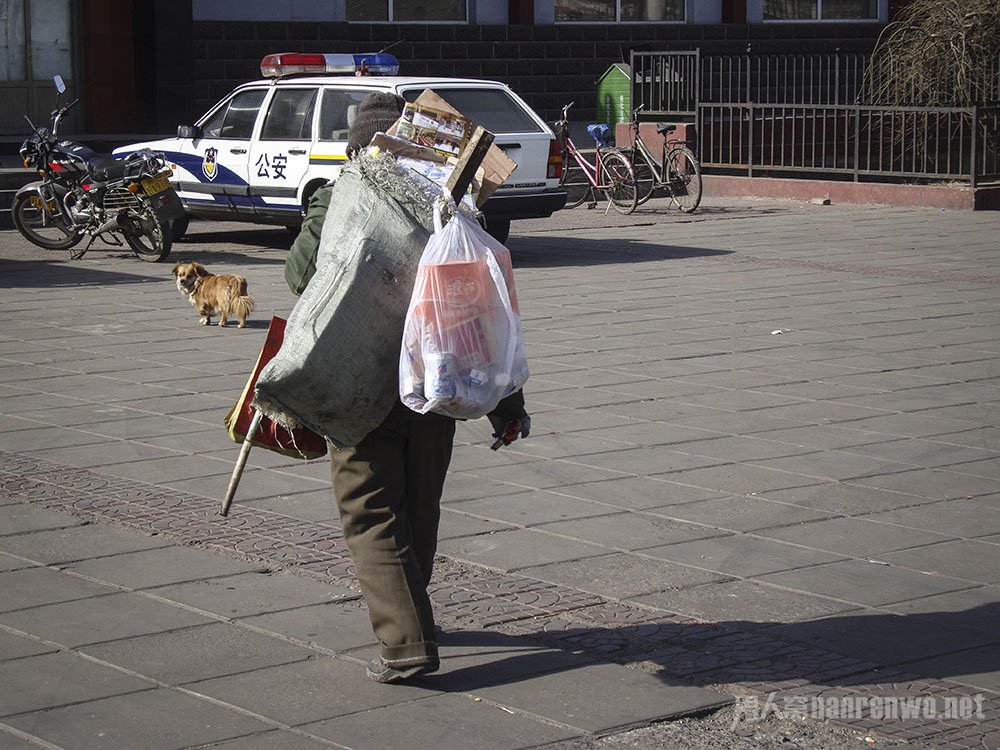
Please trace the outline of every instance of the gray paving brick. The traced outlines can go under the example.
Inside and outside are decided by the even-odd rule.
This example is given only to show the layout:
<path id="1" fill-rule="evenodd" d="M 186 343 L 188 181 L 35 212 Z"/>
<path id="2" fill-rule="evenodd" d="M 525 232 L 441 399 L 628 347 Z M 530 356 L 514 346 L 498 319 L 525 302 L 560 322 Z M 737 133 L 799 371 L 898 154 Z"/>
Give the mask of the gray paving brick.
<path id="1" fill-rule="evenodd" d="M 2 552 L 0 552 L 0 572 L 4 572 L 12 570 L 18 570 L 30 567 L 35 567 L 37 564 Z"/>
<path id="2" fill-rule="evenodd" d="M 361 600 L 347 602 L 313 605 L 295 609 L 249 617 L 244 620 L 243 624 L 271 633 L 314 645 L 330 651 L 346 652 L 372 645 L 376 642 L 371 626 L 367 610 Z"/>
<path id="3" fill-rule="evenodd" d="M 639 510 L 691 502 L 724 496 L 725 492 L 690 486 L 669 481 L 663 478 L 670 475 L 662 475 L 657 478 L 641 476 L 619 478 L 559 488 L 555 491 L 561 494 L 592 500 L 618 508 L 627 508 Z"/>
<path id="4" fill-rule="evenodd" d="M 35 532 L 0 538 L 0 549 L 49 565 L 170 546 L 170 542 L 161 538 L 146 536 L 101 524 L 89 524 L 61 529 Z"/>
<path id="5" fill-rule="evenodd" d="M 861 605 L 874 606 L 892 604 L 916 598 L 974 587 L 973 582 L 937 574 L 930 575 L 914 570 L 881 564 L 888 555 L 882 554 L 877 561 L 851 560 L 761 576 L 762 581 L 806 592 L 814 593 Z"/>
<path id="6" fill-rule="evenodd" d="M 839 560 L 840 556 L 818 550 L 805 548 L 743 534 L 735 534 L 727 536 L 717 537 L 645 549 L 645 554 L 730 575 L 747 576 L 760 576 L 782 570 L 795 571 L 800 568 L 809 570 L 814 566 Z"/>
<path id="7" fill-rule="evenodd" d="M 891 563 L 923 571 L 939 572 L 973 581 L 984 583 L 1000 583 L 1000 558 L 995 547 L 977 541 L 963 540 L 954 540 L 917 548 L 888 553 L 882 556 Z"/>
<path id="8" fill-rule="evenodd" d="M 259 732 L 270 727 L 262 722 L 231 710 L 166 689 L 158 689 L 109 698 L 11 718 L 8 723 L 58 746 L 77 748 L 81 750 L 115 750 L 119 748 L 144 748 L 150 750 L 173 750 Z"/>
<path id="9" fill-rule="evenodd" d="M 355 596 L 355 592 L 324 582 L 308 580 L 285 574 L 266 572 L 243 573 L 236 575 L 182 583 L 156 588 L 155 595 L 169 601 L 186 605 L 229 618 L 235 618 L 322 603 Z"/>
<path id="10" fill-rule="evenodd" d="M 677 591 L 659 592 L 633 598 L 638 603 L 682 614 L 705 621 L 723 623 L 727 626 L 742 630 L 768 627 L 776 623 L 799 622 L 855 610 L 858 606 L 822 597 L 779 589 L 749 580 L 722 580 Z"/>
<path id="11" fill-rule="evenodd" d="M 83 524 L 82 520 L 61 512 L 49 510 L 25 504 L 18 503 L 0 507 L 0 536 L 43 530 L 64 528 Z"/>
<path id="12" fill-rule="evenodd" d="M 314 657 L 316 652 L 280 639 L 257 633 L 230 624 L 216 623 L 169 632 L 136 637 L 82 648 L 83 653 L 119 667 L 174 685 L 249 671 L 265 667 L 300 661 Z"/>
<path id="13" fill-rule="evenodd" d="M 207 746 L 206 750 L 321 750 L 330 746 L 326 744 L 285 730 L 275 730 L 259 734 L 241 737 L 235 740 L 214 744 Z"/>
<path id="14" fill-rule="evenodd" d="M 864 515 L 877 511 L 904 508 L 933 503 L 932 499 L 906 493 L 832 482 L 818 484 L 781 490 L 769 490 L 760 494 L 767 499 L 849 516 Z"/>
<path id="15" fill-rule="evenodd" d="M 545 489 L 562 488 L 588 482 L 593 482 L 622 476 L 621 472 L 582 465 L 561 460 L 552 460 L 548 461 L 538 461 L 513 467 L 505 466 L 480 469 L 474 473 L 486 480 L 497 480 L 519 485 L 525 489 Z"/>
<path id="16" fill-rule="evenodd" d="M 862 557 L 907 548 L 933 544 L 950 540 L 947 535 L 879 523 L 868 518 L 836 518 L 802 523 L 777 529 L 764 530 L 757 532 L 763 536 L 852 557 Z"/>
<path id="17" fill-rule="evenodd" d="M 0 611 L 12 611 L 37 606 L 115 593 L 118 589 L 78 579 L 45 567 L 33 567 L 14 571 L 0 573 L 0 586 L 3 590 L 3 597 L 0 601 Z"/>
<path id="18" fill-rule="evenodd" d="M 979 502 L 960 499 L 922 505 L 918 507 L 873 514 L 867 517 L 872 520 L 964 538 L 983 537 L 1000 533 L 1000 508 L 994 508 Z"/>
<path id="19" fill-rule="evenodd" d="M 677 471 L 654 476 L 673 482 L 692 485 L 717 491 L 723 494 L 731 494 L 748 495 L 765 493 L 769 491 L 815 484 L 818 478 L 809 475 L 793 473 L 765 467 L 731 463 L 707 468 Z"/>
<path id="20" fill-rule="evenodd" d="M 0 661 L 11 659 L 20 659 L 24 657 L 53 652 L 53 647 L 16 635 L 0 631 Z"/>
<path id="21" fill-rule="evenodd" d="M 781 502 L 777 502 L 758 497 L 737 496 L 719 498 L 662 507 L 650 511 L 667 517 L 680 519 L 728 531 L 750 531 L 795 525 L 830 517 L 834 513 L 827 511 L 815 510 Z"/>
<path id="22" fill-rule="evenodd" d="M 916 439 L 902 439 L 845 448 L 846 452 L 856 453 L 867 456 L 917 466 L 933 468 L 958 464 L 961 472 L 960 464 L 991 456 L 990 452 L 986 450 L 956 445 L 951 445 L 936 438 L 934 440 Z"/>
<path id="23" fill-rule="evenodd" d="M 886 474 L 905 471 L 912 468 L 910 465 L 874 459 L 867 456 L 831 450 L 779 458 L 755 461 L 752 465 L 809 475 L 822 479 L 830 479 L 841 481 L 877 474 Z"/>
<path id="24" fill-rule="evenodd" d="M 883 489 L 902 491 L 937 500 L 942 500 L 991 494 L 995 493 L 997 484 L 995 480 L 978 477 L 947 470 L 919 469 L 891 474 L 856 478 L 851 480 L 852 484 Z"/>
<path id="25" fill-rule="evenodd" d="M 408 742 L 416 747 L 432 746 L 441 750 L 501 750 L 533 747 L 577 736 L 575 732 L 545 723 L 522 713 L 509 712 L 485 702 L 476 703 L 470 695 L 440 695 L 424 700 L 394 705 L 379 710 L 373 715 L 352 715 L 307 725 L 303 729 L 332 741 L 362 750 L 375 750 L 393 746 L 398 740 L 398 726 L 408 726 Z"/>
<path id="26" fill-rule="evenodd" d="M 553 562 L 581 559 L 606 553 L 608 548 L 575 540 L 569 540 L 530 529 L 518 529 L 479 537 L 445 540 L 439 546 L 439 553 L 458 559 L 510 571 Z"/>
<path id="27" fill-rule="evenodd" d="M 7 716 L 154 688 L 152 683 L 97 664 L 67 652 L 57 652 L 0 663 L 0 716 Z"/>
<path id="28" fill-rule="evenodd" d="M 628 599 L 655 592 L 672 592 L 678 589 L 726 580 L 725 576 L 688 566 L 635 554 L 616 553 L 582 560 L 562 562 L 523 569 L 521 574 L 614 599 Z"/>
<path id="29" fill-rule="evenodd" d="M 453 503 L 450 507 L 463 513 L 469 513 L 499 521 L 528 526 L 559 520 L 608 515 L 615 513 L 617 508 L 605 504 L 567 496 L 556 491 L 537 490 L 501 496 Z"/>
<path id="30" fill-rule="evenodd" d="M 811 453 L 811 449 L 752 436 L 728 437 L 698 440 L 672 445 L 671 450 L 722 459 L 728 462 L 762 460 Z"/>
<path id="31" fill-rule="evenodd" d="M 483 687 L 475 692 L 482 698 L 537 715 L 583 731 L 603 732 L 681 716 L 726 704 L 730 699 L 723 694 L 674 682 L 654 675 L 611 664 L 595 664 L 574 669 L 569 673 L 550 673 L 513 683 Z M 626 695 L 631 696 L 627 701 L 618 697 Z"/>
<path id="32" fill-rule="evenodd" d="M 358 712 L 368 712 L 398 703 L 408 702 L 434 695 L 436 691 L 416 683 L 387 686 L 376 683 L 367 678 L 363 664 L 332 657 L 319 656 L 306 662 L 271 667 L 187 685 L 188 690 L 250 710 L 269 719 L 292 725 L 298 725 Z"/>
<path id="33" fill-rule="evenodd" d="M 671 519 L 649 513 L 629 512 L 610 517 L 599 516 L 546 523 L 540 526 L 541 530 L 576 539 L 581 539 L 613 548 L 629 550 L 639 550 L 666 544 L 725 535 L 723 531 L 700 525 Z"/>
<path id="34" fill-rule="evenodd" d="M 252 571 L 260 567 L 214 553 L 189 547 L 169 547 L 86 560 L 68 565 L 67 569 L 97 579 L 134 589 L 140 589 Z"/>

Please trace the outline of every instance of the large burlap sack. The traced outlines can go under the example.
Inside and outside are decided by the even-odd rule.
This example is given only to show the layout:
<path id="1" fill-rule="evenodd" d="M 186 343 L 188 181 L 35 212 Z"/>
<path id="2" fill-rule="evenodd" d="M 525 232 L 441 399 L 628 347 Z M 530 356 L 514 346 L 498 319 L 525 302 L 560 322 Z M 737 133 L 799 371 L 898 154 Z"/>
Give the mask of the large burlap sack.
<path id="1" fill-rule="evenodd" d="M 281 349 L 259 374 L 253 405 L 265 415 L 286 426 L 303 425 L 339 446 L 354 446 L 385 418 L 398 397 L 397 369 L 404 322 L 420 257 L 433 228 L 432 186 L 418 185 L 389 155 L 362 156 L 345 165 L 333 188 L 319 244 L 316 272 L 290 314 Z"/>

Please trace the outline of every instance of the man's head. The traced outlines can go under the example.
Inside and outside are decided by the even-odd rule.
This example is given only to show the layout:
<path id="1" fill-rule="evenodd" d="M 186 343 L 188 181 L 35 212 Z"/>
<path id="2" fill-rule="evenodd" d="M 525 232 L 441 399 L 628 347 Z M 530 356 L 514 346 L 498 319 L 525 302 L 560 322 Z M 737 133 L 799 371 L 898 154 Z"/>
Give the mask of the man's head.
<path id="1" fill-rule="evenodd" d="M 388 130 L 396 121 L 399 117 L 405 104 L 405 100 L 391 92 L 372 92 L 360 103 L 357 114 L 349 130 L 347 141 L 347 156 L 351 158 L 366 147 L 376 133 Z"/>

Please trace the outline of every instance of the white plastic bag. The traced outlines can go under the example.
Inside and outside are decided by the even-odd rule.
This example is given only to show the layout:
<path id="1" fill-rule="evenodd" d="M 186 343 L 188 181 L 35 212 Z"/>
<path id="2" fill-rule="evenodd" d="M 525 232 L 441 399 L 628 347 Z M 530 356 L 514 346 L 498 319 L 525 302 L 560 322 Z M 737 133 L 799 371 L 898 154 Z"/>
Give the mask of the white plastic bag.
<path id="1" fill-rule="evenodd" d="M 521 325 L 517 309 L 509 251 L 490 236 L 472 219 L 457 210 L 450 222 L 430 237 L 420 261 L 405 324 L 399 364 L 400 397 L 404 404 L 418 413 L 434 412 L 461 419 L 478 418 L 493 410 L 501 399 L 522 387 L 528 376 Z"/>

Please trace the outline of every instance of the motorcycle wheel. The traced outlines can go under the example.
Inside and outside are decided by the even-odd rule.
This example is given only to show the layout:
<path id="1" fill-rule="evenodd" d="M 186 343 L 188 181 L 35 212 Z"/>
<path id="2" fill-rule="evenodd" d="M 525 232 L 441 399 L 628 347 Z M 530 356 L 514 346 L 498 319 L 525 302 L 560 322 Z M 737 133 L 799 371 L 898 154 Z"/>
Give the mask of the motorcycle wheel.
<path id="1" fill-rule="evenodd" d="M 169 223 L 161 221 L 150 204 L 143 201 L 140 213 L 130 213 L 123 215 L 120 221 L 123 235 L 127 243 L 140 259 L 149 262 L 158 262 L 163 260 L 169 255 L 172 244 L 172 237 Z"/>
<path id="2" fill-rule="evenodd" d="M 82 240 L 83 234 L 64 221 L 62 213 L 56 214 L 55 221 L 45 222 L 45 214 L 41 208 L 41 197 L 33 193 L 24 193 L 16 197 L 12 210 L 12 217 L 16 228 L 27 240 L 42 248 L 57 250 L 72 248 Z"/>

